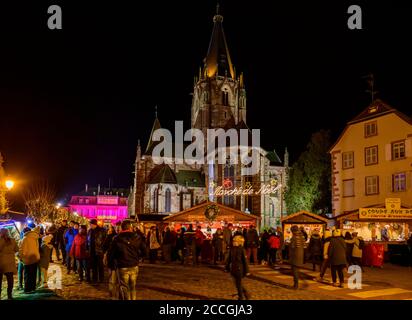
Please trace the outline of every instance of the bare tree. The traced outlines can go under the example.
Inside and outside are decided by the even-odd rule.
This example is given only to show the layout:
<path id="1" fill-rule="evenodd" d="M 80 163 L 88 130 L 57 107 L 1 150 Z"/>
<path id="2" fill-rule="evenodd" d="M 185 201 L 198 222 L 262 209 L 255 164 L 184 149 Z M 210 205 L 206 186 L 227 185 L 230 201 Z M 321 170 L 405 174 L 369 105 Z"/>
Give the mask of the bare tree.
<path id="1" fill-rule="evenodd" d="M 30 187 L 24 195 L 24 200 L 28 215 L 34 219 L 38 223 L 48 220 L 54 221 L 56 218 L 56 193 L 53 187 L 50 186 L 48 182 L 44 181 L 35 184 Z"/>

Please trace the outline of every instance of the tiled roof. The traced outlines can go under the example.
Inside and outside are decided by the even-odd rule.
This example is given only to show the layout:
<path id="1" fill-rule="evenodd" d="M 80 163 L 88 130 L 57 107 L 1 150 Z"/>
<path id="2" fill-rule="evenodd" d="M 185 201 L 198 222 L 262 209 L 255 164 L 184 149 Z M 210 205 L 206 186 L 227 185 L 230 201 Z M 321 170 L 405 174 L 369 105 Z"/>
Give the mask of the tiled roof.
<path id="1" fill-rule="evenodd" d="M 150 173 L 148 181 L 149 184 L 167 183 L 168 184 L 177 184 L 177 181 L 176 176 L 172 169 L 166 164 L 163 164 L 156 166 Z"/>

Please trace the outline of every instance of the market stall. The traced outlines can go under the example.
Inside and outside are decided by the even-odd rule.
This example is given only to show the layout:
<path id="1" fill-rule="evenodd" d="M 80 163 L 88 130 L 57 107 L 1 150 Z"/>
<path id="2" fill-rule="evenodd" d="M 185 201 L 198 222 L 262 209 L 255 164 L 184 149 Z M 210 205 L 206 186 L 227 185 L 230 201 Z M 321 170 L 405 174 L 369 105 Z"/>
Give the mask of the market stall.
<path id="1" fill-rule="evenodd" d="M 381 266 L 384 260 L 391 261 L 401 252 L 405 251 L 400 247 L 405 246 L 412 226 L 412 209 L 403 207 L 394 209 L 383 207 L 363 208 L 339 215 L 336 219 L 338 227 L 342 229 L 344 236 L 347 231 L 351 233 L 356 232 L 358 237 L 362 237 L 366 244 L 363 253 L 363 264 L 373 266 Z M 378 254 L 383 259 L 376 259 Z"/>
<path id="2" fill-rule="evenodd" d="M 218 228 L 222 228 L 230 223 L 234 228 L 239 227 L 248 227 L 252 225 L 258 226 L 258 224 L 260 217 L 250 214 L 213 202 L 206 201 L 193 207 L 171 215 L 162 219 L 172 228 L 177 230 L 184 226 L 187 230 L 191 224 L 194 230 L 199 226 L 206 237 L 202 246 L 202 261 L 213 261 L 211 244 L 213 232 L 214 234 Z"/>
<path id="3" fill-rule="evenodd" d="M 292 236 L 291 230 L 292 225 L 296 225 L 300 227 L 303 227 L 308 236 L 308 242 L 311 235 L 316 229 L 321 236 L 327 227 L 330 219 L 324 217 L 317 214 L 311 213 L 307 211 L 299 211 L 299 212 L 289 215 L 285 217 L 281 220 L 285 242 L 288 243 Z"/>

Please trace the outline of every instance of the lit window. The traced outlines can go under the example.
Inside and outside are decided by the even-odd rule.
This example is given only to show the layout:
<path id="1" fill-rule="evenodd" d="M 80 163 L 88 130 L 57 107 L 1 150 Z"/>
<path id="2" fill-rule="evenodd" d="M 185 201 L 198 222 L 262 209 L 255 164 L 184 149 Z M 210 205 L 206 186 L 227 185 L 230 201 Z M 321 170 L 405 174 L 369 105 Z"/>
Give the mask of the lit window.
<path id="1" fill-rule="evenodd" d="M 370 122 L 365 124 L 365 137 L 369 137 L 377 135 L 377 123 L 375 120 L 374 122 Z"/>
<path id="2" fill-rule="evenodd" d="M 399 141 L 401 142 L 396 142 L 392 143 L 392 160 L 397 160 L 405 158 L 405 142 L 403 141 Z"/>
<path id="3" fill-rule="evenodd" d="M 369 176 L 365 178 L 365 185 L 366 193 L 367 195 L 371 195 L 378 194 L 379 192 L 379 177 L 377 176 Z"/>
<path id="4" fill-rule="evenodd" d="M 343 169 L 354 168 L 354 152 L 346 152 L 342 153 L 342 167 Z"/>
<path id="5" fill-rule="evenodd" d="M 371 147 L 365 148 L 365 165 L 370 165 L 377 164 L 378 162 L 378 146 L 375 146 Z"/>
<path id="6" fill-rule="evenodd" d="M 397 173 L 392 176 L 393 192 L 401 192 L 406 191 L 406 173 Z"/>
<path id="7" fill-rule="evenodd" d="M 354 179 L 349 179 L 351 180 L 343 180 L 343 197 L 351 197 L 355 195 L 354 192 Z"/>

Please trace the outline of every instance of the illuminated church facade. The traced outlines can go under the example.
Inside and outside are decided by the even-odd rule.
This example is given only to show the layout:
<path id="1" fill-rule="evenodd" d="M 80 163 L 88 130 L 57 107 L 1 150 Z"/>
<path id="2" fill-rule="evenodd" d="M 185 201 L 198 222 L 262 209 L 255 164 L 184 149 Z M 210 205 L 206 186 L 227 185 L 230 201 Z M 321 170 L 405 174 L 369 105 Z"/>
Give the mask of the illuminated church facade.
<path id="1" fill-rule="evenodd" d="M 280 218 L 286 213 L 284 194 L 287 184 L 288 162 L 288 154 L 286 149 L 282 161 L 275 151 L 267 151 L 259 147 L 259 171 L 251 176 L 241 175 L 242 164 L 232 164 L 228 161 L 224 164 L 179 164 L 175 161 L 171 164 L 155 164 L 152 153 L 158 142 L 153 139 L 154 132 L 163 127 L 156 115 L 149 140 L 145 148 L 138 144 L 135 166 L 134 184 L 131 201 L 131 212 L 137 216 L 145 214 L 154 214 L 167 215 L 187 209 L 208 200 L 221 204 L 261 217 L 260 224 L 261 228 L 272 227 L 280 223 Z M 213 31 L 203 66 L 195 78 L 191 111 L 191 128 L 202 130 L 206 138 L 206 129 L 235 129 L 238 133 L 242 128 L 252 132 L 247 125 L 247 104 L 246 91 L 243 74 L 237 75 L 231 59 L 223 28 L 223 16 L 217 12 L 213 19 Z"/>

